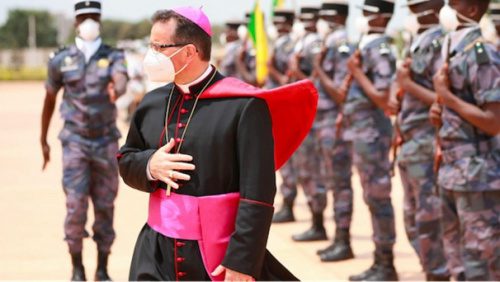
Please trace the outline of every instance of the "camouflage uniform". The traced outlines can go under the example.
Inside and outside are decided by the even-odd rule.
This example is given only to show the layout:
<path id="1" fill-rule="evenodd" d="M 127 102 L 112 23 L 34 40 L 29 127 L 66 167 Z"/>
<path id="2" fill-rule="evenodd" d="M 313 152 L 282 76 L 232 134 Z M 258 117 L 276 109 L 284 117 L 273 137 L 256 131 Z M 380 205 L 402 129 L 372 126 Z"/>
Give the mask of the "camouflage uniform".
<path id="1" fill-rule="evenodd" d="M 63 146 L 63 186 L 66 197 L 67 214 L 64 225 L 65 239 L 68 243 L 70 253 L 80 253 L 82 249 L 82 241 L 84 237 L 88 237 L 85 227 L 88 205 L 88 196 L 92 199 L 95 216 L 95 221 L 93 225 L 93 239 L 97 242 L 99 252 L 109 253 L 115 234 L 113 227 L 113 219 L 114 201 L 118 188 L 118 173 L 116 155 L 118 148 L 117 140 L 121 137 L 115 123 L 116 117 L 116 109 L 114 104 L 110 101 L 107 87 L 113 75 L 117 73 L 122 73 L 126 76 L 127 70 L 123 52 L 102 44 L 87 63 L 84 54 L 74 45 L 57 52 L 49 61 L 46 87 L 55 93 L 64 86 L 64 94 L 60 110 L 62 117 L 65 121 L 64 126 L 59 136 Z"/>
<path id="2" fill-rule="evenodd" d="M 286 74 L 288 68 L 288 64 L 293 53 L 294 43 L 295 43 L 290 33 L 285 35 L 281 36 L 276 40 L 273 52 L 274 57 L 271 62 L 276 69 L 282 74 Z M 282 179 L 282 183 L 280 187 L 284 202 L 292 206 L 297 195 L 297 171 L 296 173 L 293 163 L 294 155 L 281 167 L 280 172 Z M 280 86 L 280 83 L 269 76 L 266 82 L 266 88 L 270 89 L 275 88 Z"/>
<path id="3" fill-rule="evenodd" d="M 459 272 L 464 271 L 467 280 L 500 280 L 500 135 L 490 136 L 467 121 L 450 108 L 444 106 L 442 114 L 442 126 L 439 132 L 443 154 L 443 161 L 439 170 L 438 184 L 443 190 L 443 224 L 445 248 L 448 258 L 449 268 L 456 277 Z M 452 93 L 464 101 L 481 107 L 488 103 L 500 103 L 500 56 L 495 46 L 483 43 L 479 27 L 464 29 L 450 34 L 451 38 L 449 73 L 450 89 Z"/>
<path id="4" fill-rule="evenodd" d="M 320 157 L 321 154 L 318 136 L 320 125 L 324 118 L 319 112 L 316 116 L 312 129 L 292 158 L 292 164 L 295 168 L 297 175 L 297 179 L 303 188 L 312 212 L 315 213 L 322 213 L 326 207 L 326 188 L 321 178 Z M 299 58 L 299 68 L 305 75 L 310 76 L 313 70 L 313 61 L 315 56 L 320 52 L 322 43 L 319 34 L 308 32 L 296 43 L 294 52 Z"/>
<path id="5" fill-rule="evenodd" d="M 272 52 L 274 57 L 271 63 L 275 69 L 279 71 L 282 74 L 286 74 L 288 69 L 288 64 L 293 53 L 294 49 L 294 40 L 290 34 L 286 34 L 277 38 Z M 275 81 L 270 75 L 266 82 L 266 88 L 270 89 L 275 88 L 281 86 L 279 81 Z"/>
<path id="6" fill-rule="evenodd" d="M 236 64 L 242 44 L 240 40 L 235 41 L 226 43 L 225 48 L 224 55 L 220 63 L 219 68 L 220 71 L 224 76 L 240 78 L 240 77 L 237 71 Z"/>
<path id="7" fill-rule="evenodd" d="M 370 208 L 373 230 L 373 239 L 375 243 L 377 257 L 392 257 L 392 250 L 395 240 L 394 213 L 390 195 L 391 191 L 389 153 L 391 141 L 392 127 L 389 118 L 384 114 L 383 110 L 377 107 L 363 91 L 360 85 L 354 79 L 349 89 L 343 111 L 344 116 L 343 123 L 343 139 L 352 142 L 354 154 L 353 161 L 359 172 L 363 189 L 364 201 Z M 390 39 L 386 36 L 377 34 L 365 36 L 361 43 L 362 69 L 378 90 L 384 91 L 389 89 L 395 69 L 395 58 L 389 46 Z"/>
<path id="8" fill-rule="evenodd" d="M 345 141 L 341 138 L 336 138 L 335 123 L 340 107 L 336 104 L 323 87 L 318 79 L 315 83 L 319 93 L 318 109 L 315 127 L 317 131 L 316 135 L 320 148 L 321 155 L 320 167 L 323 177 L 322 181 L 326 187 L 333 190 L 333 202 L 335 226 L 342 229 L 349 229 L 352 217 L 353 193 L 351 183 L 352 152 L 351 143 Z M 335 86 L 340 87 L 347 74 L 347 60 L 354 49 L 347 42 L 347 34 L 345 29 L 338 29 L 327 36 L 325 40 L 326 53 L 322 64 L 322 68 L 334 81 Z"/>
<path id="9" fill-rule="evenodd" d="M 425 273 L 437 276 L 449 276 L 443 248 L 442 232 L 439 226 L 441 218 L 441 202 L 435 186 L 435 178 L 433 170 L 434 143 L 435 131 L 429 120 L 429 106 L 410 93 L 403 95 L 401 111 L 397 118 L 399 119 L 399 128 L 404 141 L 398 159 L 399 169 L 404 191 L 404 216 L 405 228 L 408 239 L 418 255 Z M 439 66 L 437 63 L 441 55 L 441 45 L 444 33 L 441 27 L 434 27 L 419 35 L 411 48 L 411 56 L 412 60 L 411 69 L 413 81 L 426 88 L 433 90 L 432 78 Z"/>

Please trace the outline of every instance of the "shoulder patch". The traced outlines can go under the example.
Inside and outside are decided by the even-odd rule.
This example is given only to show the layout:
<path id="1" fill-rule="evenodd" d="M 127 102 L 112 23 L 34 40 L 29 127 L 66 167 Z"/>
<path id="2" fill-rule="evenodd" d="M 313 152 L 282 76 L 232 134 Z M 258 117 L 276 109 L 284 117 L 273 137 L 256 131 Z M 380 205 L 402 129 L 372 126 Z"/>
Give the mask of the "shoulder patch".
<path id="1" fill-rule="evenodd" d="M 338 52 L 342 54 L 346 54 L 351 52 L 349 45 L 346 43 L 341 44 L 338 48 Z"/>
<path id="2" fill-rule="evenodd" d="M 384 42 L 380 44 L 379 49 L 379 53 L 382 55 L 387 55 L 391 53 L 391 51 L 390 46 L 386 43 Z"/>
<path id="3" fill-rule="evenodd" d="M 436 50 L 440 50 L 441 48 L 441 43 L 438 39 L 434 39 L 431 44 L 432 44 L 433 49 Z"/>
<path id="4" fill-rule="evenodd" d="M 477 42 L 476 44 L 475 42 L 474 48 L 476 57 L 476 61 L 479 65 L 482 64 L 489 63 L 490 59 L 489 56 L 486 51 L 484 44 L 481 42 Z"/>

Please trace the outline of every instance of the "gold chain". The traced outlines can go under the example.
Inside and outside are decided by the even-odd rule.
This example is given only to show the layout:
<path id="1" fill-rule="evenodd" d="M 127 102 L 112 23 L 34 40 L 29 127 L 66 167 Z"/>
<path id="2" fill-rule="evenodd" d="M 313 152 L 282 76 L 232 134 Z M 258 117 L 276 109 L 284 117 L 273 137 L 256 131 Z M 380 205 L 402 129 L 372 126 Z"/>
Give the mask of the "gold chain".
<path id="1" fill-rule="evenodd" d="M 198 102 L 199 98 L 206 89 L 208 86 L 212 81 L 217 73 L 217 71 L 214 71 L 214 72 L 209 80 L 198 94 L 195 100 L 194 104 L 183 132 L 181 138 L 177 147 L 176 154 L 178 154 L 179 153 L 183 143 L 185 135 L 189 126 L 195 110 Z M 165 138 L 167 143 L 169 142 L 168 131 L 168 121 L 170 109 L 171 100 L 173 95 L 173 91 L 175 87 L 174 85 L 173 85 L 169 95 L 165 120 Z M 171 191 L 171 187 L 169 184 L 166 191 L 166 195 L 169 196 Z"/>

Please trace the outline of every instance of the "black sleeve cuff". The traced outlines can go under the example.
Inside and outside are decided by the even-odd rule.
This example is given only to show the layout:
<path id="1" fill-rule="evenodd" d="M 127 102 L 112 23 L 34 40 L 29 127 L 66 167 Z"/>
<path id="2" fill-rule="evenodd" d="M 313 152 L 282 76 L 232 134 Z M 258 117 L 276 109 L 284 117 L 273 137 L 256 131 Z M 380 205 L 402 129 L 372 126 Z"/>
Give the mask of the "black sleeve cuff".
<path id="1" fill-rule="evenodd" d="M 266 246 L 274 209 L 269 205 L 265 203 L 261 204 L 251 201 L 245 201 L 243 198 L 240 202 L 235 225 L 235 231 L 229 243 L 222 265 L 232 270 L 249 275 L 256 279 L 260 277 L 261 272 L 266 250 Z"/>

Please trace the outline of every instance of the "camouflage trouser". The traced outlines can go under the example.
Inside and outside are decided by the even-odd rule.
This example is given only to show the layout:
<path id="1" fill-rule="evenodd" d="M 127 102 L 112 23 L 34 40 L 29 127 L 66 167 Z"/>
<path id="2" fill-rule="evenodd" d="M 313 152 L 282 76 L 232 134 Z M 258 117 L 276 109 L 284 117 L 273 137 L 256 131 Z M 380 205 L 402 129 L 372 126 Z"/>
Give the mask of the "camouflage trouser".
<path id="1" fill-rule="evenodd" d="M 409 240 L 418 255 L 425 273 L 442 276 L 449 275 L 446 263 L 442 238 L 442 231 L 440 227 L 440 222 L 442 217 L 441 208 L 441 201 L 436 191 L 435 179 L 433 169 L 433 161 L 411 162 L 400 162 L 399 165 L 400 174 L 404 190 L 404 220 L 406 233 Z"/>
<path id="2" fill-rule="evenodd" d="M 297 193 L 297 184 L 301 184 L 312 212 L 315 213 L 322 213 L 326 207 L 326 189 L 320 182 L 320 156 L 318 144 L 315 135 L 315 130 L 311 130 L 295 153 L 280 171 L 283 179 L 283 182 L 280 188 L 286 202 L 292 203 Z"/>
<path id="3" fill-rule="evenodd" d="M 118 146 L 117 141 L 106 144 L 88 141 L 83 143 L 68 141 L 63 141 L 63 186 L 66 197 L 67 214 L 64 225 L 65 239 L 68 243 L 70 253 L 77 253 L 82 251 L 82 239 L 89 236 L 85 228 L 87 217 L 89 195 L 94 207 L 95 221 L 93 225 L 93 238 L 101 252 L 109 252 L 115 237 L 113 226 L 114 201 L 118 190 L 118 167 L 116 157 Z"/>
<path id="4" fill-rule="evenodd" d="M 351 183 L 352 169 L 352 143 L 335 137 L 335 122 L 337 115 L 337 111 L 329 111 L 325 112 L 318 112 L 317 117 L 317 137 L 320 147 L 321 155 L 320 162 L 322 181 L 328 189 L 333 190 L 333 199 L 334 219 L 336 227 L 344 229 L 350 228 L 353 209 L 353 192 Z"/>
<path id="5" fill-rule="evenodd" d="M 448 258 L 448 266 L 455 279 L 460 272 L 464 272 L 467 280 L 500 281 L 500 191 L 466 192 L 448 190 L 442 189 L 443 212 L 442 227 L 443 225 L 445 251 Z"/>
<path id="6" fill-rule="evenodd" d="M 354 163 L 359 173 L 363 190 L 363 197 L 370 210 L 373 230 L 373 240 L 376 246 L 376 252 L 382 255 L 388 253 L 392 255 L 392 251 L 396 236 L 395 231 L 394 212 L 391 200 L 391 184 L 389 154 L 391 140 L 390 136 L 380 136 L 372 142 L 366 142 L 360 139 L 353 141 Z"/>

